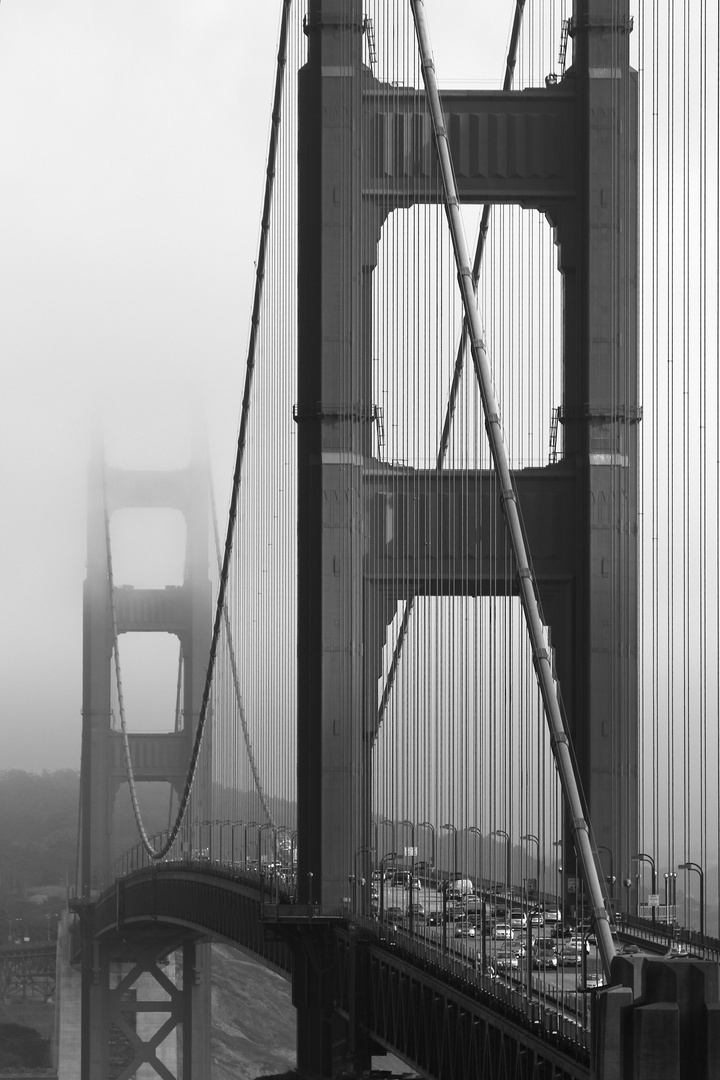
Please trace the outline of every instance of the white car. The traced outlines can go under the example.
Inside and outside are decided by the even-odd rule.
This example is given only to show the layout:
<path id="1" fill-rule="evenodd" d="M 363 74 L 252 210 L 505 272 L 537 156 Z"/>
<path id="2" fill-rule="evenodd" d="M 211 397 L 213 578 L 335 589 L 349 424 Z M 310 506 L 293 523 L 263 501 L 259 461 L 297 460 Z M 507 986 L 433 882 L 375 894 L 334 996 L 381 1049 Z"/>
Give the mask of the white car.
<path id="1" fill-rule="evenodd" d="M 473 925 L 463 922 L 456 925 L 454 933 L 454 936 L 459 938 L 465 936 L 472 938 L 476 937 L 476 929 Z"/>
<path id="2" fill-rule="evenodd" d="M 586 991 L 599 988 L 607 984 L 604 975 L 601 973 L 588 973 L 585 980 L 579 979 L 578 982 L 578 989 L 581 991 Z"/>
<path id="3" fill-rule="evenodd" d="M 514 940 L 514 932 L 511 925 L 499 923 L 492 928 L 491 936 L 495 939 Z"/>

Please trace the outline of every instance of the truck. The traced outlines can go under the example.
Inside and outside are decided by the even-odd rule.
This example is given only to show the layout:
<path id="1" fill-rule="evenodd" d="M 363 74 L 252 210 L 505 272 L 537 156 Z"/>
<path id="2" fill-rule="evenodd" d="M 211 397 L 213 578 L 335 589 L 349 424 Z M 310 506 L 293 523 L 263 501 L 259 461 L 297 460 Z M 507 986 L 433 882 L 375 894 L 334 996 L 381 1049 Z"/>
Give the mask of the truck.
<path id="1" fill-rule="evenodd" d="M 474 883 L 469 879 L 465 878 L 455 880 L 449 882 L 449 895 L 455 898 L 463 898 L 470 894 L 474 894 Z"/>

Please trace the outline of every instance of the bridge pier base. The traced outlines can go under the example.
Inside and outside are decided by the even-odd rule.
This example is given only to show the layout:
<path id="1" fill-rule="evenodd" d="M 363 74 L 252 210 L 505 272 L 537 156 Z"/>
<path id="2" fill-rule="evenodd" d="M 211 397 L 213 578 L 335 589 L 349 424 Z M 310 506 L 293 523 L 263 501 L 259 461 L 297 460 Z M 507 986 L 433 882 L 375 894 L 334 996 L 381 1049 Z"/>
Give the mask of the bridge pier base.
<path id="1" fill-rule="evenodd" d="M 126 930 L 107 940 L 93 939 L 92 914 L 84 904 L 81 909 L 82 941 L 81 974 L 81 1045 L 80 1080 L 101 1080 L 121 1070 L 121 1076 L 136 1076 L 138 1080 L 158 1076 L 179 1080 L 210 1080 L 210 981 L 209 946 L 179 936 L 176 930 Z"/>
<path id="2" fill-rule="evenodd" d="M 715 962 L 689 959 L 655 959 L 647 957 L 616 957 L 613 963 L 613 986 L 597 994 L 593 1018 L 594 1044 L 593 1080 L 709 1080 L 720 1075 L 720 970 Z"/>
<path id="3" fill-rule="evenodd" d="M 302 1077 L 308 1080 L 323 1080 L 354 1073 L 360 1075 L 369 1071 L 372 1064 L 372 1044 L 365 1025 L 366 979 L 367 964 L 363 948 L 352 941 L 344 957 L 347 980 L 343 989 L 336 942 L 332 936 L 314 930 L 299 933 L 294 947 L 293 966 L 293 1002 L 297 1011 L 297 1068 Z M 345 999 L 343 1008 L 338 1008 L 341 998 Z"/>

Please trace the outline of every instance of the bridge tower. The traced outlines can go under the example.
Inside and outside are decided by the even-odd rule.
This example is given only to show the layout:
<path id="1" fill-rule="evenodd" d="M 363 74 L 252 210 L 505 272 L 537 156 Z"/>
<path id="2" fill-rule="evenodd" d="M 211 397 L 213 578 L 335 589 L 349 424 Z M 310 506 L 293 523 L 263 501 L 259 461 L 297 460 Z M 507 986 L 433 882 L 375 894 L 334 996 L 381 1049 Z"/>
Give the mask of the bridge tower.
<path id="1" fill-rule="evenodd" d="M 516 593 L 504 567 L 470 564 L 466 550 L 437 551 L 441 511 L 480 527 L 480 507 L 493 498 L 488 476 L 480 474 L 460 492 L 441 472 L 424 476 L 423 522 L 407 475 L 369 469 L 373 407 L 372 365 L 366 328 L 372 323 L 371 282 L 382 221 L 396 208 L 441 198 L 440 182 L 425 171 L 420 190 L 415 171 L 434 160 L 430 124 L 417 111 L 417 94 L 378 84 L 362 61 L 363 7 L 361 0 L 308 0 L 308 59 L 300 74 L 298 365 L 299 557 L 298 851 L 301 900 L 338 905 L 346 888 L 347 822 L 353 822 L 355 851 L 368 846 L 370 756 L 377 723 L 375 659 L 386 637 L 390 582 L 407 581 L 407 594 Z M 612 849 L 617 867 L 628 868 L 637 844 L 637 388 L 637 86 L 629 61 L 629 0 L 575 0 L 570 29 L 574 57 L 562 80 L 540 89 L 505 92 L 453 91 L 442 95 L 455 163 L 474 162 L 472 169 L 457 165 L 460 199 L 476 203 L 512 203 L 544 213 L 555 234 L 564 292 L 562 420 L 565 452 L 558 464 L 518 471 L 515 479 L 596 842 Z M 306 979 L 297 982 L 299 1068 L 330 1076 L 339 1035 L 332 1021 L 332 996 L 307 966 Z M 422 554 L 400 540 L 423 532 Z M 389 515 L 393 518 L 392 546 L 383 532 Z"/>
<path id="2" fill-rule="evenodd" d="M 114 804 L 118 790 L 127 777 L 119 720 L 111 714 L 113 627 L 106 530 L 115 512 L 124 508 L 171 509 L 181 512 L 187 529 L 184 584 L 157 589 L 114 587 L 113 593 L 117 633 L 162 632 L 178 636 L 182 663 L 182 719 L 176 730 L 165 733 L 129 733 L 129 747 L 136 782 L 167 782 L 179 796 L 185 784 L 202 697 L 211 628 L 211 585 L 208 574 L 209 501 L 206 462 L 196 459 L 186 468 L 170 471 L 133 471 L 106 467 L 98 453 L 89 467 L 87 534 L 87 569 L 83 607 L 83 717 L 81 775 L 81 895 L 78 905 L 82 934 L 82 1079 L 107 1077 L 110 1028 L 127 1026 L 127 994 L 136 995 L 136 1025 L 127 1037 L 138 1065 L 154 1061 L 158 1041 L 150 1024 L 150 1040 L 141 1038 L 142 1017 L 156 1008 L 162 1019 L 155 1025 L 180 1028 L 184 1074 L 199 1080 L 209 1076 L 210 947 L 167 927 L 121 929 L 116 940 L 100 943 L 93 940 L 92 917 L 94 901 L 112 883 L 111 868 Z M 192 791 L 193 814 L 204 819 L 204 804 L 209 795 L 207 776 L 198 776 Z M 167 955 L 182 951 L 182 986 L 173 988 L 168 976 Z"/>

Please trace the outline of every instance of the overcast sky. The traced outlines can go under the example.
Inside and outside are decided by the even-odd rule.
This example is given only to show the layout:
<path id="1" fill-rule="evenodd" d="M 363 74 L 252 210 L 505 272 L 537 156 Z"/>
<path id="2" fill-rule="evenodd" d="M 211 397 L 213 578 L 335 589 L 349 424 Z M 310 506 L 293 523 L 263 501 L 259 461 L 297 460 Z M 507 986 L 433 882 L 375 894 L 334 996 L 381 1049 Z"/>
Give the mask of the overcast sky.
<path id="1" fill-rule="evenodd" d="M 86 469 L 92 431 L 101 422 L 111 463 L 150 468 L 183 464 L 189 450 L 189 432 L 205 413 L 216 477 L 231 477 L 256 253 L 281 0 L 0 0 L 0 349 L 2 377 L 0 440 L 0 769 L 80 767 L 82 582 L 84 578 Z M 494 26 L 480 3 L 434 1 L 427 4 L 441 83 L 478 75 L 484 84 L 498 85 L 513 4 L 495 3 Z"/>

